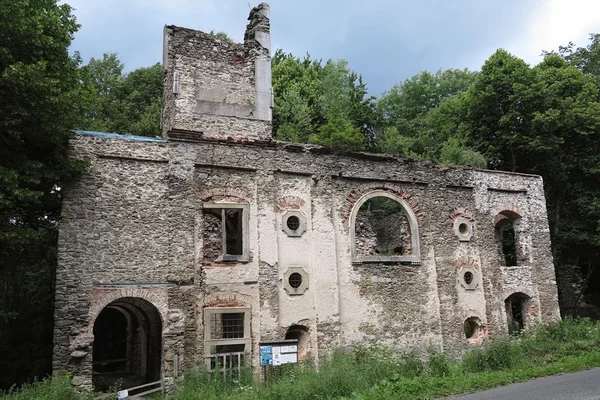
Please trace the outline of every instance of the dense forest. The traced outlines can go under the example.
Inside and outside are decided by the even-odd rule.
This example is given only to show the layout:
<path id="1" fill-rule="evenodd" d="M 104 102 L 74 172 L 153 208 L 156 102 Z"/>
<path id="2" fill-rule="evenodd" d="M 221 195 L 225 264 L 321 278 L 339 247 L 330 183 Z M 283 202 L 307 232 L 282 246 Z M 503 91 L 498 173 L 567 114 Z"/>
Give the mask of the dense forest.
<path id="1" fill-rule="evenodd" d="M 591 305 L 600 303 L 600 34 L 592 34 L 589 43 L 582 48 L 572 44 L 545 53 L 544 61 L 533 67 L 502 49 L 489 56 L 478 72 L 453 69 L 422 73 L 393 85 L 378 98 L 369 95 L 367 85 L 359 74 L 350 69 L 346 60 L 316 60 L 307 55 L 300 58 L 277 49 L 272 60 L 275 101 L 273 128 L 275 139 L 361 151 L 383 152 L 423 159 L 444 165 L 462 165 L 543 175 L 563 315 L 578 314 L 600 317 Z M 69 55 L 70 44 L 79 27 L 69 6 L 52 0 L 15 0 L 0 2 L 0 234 L 0 389 L 49 372 L 51 367 L 54 274 L 62 189 L 87 166 L 68 157 L 67 148 L 72 128 L 148 136 L 159 136 L 163 70 L 159 64 L 126 72 L 117 54 L 108 53 L 85 64 L 78 54 Z M 223 32 L 213 33 L 218 40 L 229 40 Z"/>

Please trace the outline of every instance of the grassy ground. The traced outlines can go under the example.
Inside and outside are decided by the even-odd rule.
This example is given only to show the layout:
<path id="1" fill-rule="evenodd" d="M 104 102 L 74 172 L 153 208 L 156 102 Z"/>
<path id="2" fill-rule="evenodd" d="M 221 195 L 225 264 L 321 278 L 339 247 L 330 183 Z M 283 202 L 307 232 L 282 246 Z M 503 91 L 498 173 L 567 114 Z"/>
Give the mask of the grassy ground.
<path id="1" fill-rule="evenodd" d="M 351 399 L 355 400 L 394 399 L 433 399 L 455 394 L 472 392 L 543 376 L 587 369 L 600 366 L 600 323 L 583 319 L 578 321 L 567 320 L 554 324 L 539 327 L 532 331 L 493 342 L 467 353 L 462 361 L 450 361 L 441 352 L 431 351 L 427 363 L 413 354 L 396 354 L 386 349 L 375 347 L 366 348 L 358 347 L 351 352 L 334 351 L 330 358 L 323 362 L 318 373 L 310 365 L 285 365 L 271 372 L 268 386 L 253 382 L 250 370 L 245 371 L 239 382 L 224 381 L 220 374 L 208 374 L 202 369 L 187 373 L 184 382 L 167 398 L 171 400 L 220 399 L 270 399 L 277 400 L 318 399 Z M 16 393 L 11 393 L 0 396 L 0 400 L 43 399 L 88 399 L 87 395 L 72 392 L 66 377 L 34 384 Z"/>

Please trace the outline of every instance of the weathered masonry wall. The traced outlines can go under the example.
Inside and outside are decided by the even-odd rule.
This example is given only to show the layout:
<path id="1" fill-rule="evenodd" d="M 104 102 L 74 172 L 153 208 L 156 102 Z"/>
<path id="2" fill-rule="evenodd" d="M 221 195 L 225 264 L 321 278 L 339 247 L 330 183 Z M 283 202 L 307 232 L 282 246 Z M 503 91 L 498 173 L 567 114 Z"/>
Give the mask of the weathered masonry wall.
<path id="1" fill-rule="evenodd" d="M 53 369 L 72 373 L 74 386 L 108 386 L 117 375 L 130 387 L 163 379 L 171 383 L 185 368 L 202 361 L 209 367 L 241 363 L 247 356 L 256 367 L 260 341 L 298 339 L 300 359 L 317 359 L 335 347 L 374 341 L 403 350 L 423 352 L 430 346 L 458 355 L 484 339 L 560 318 L 542 180 L 537 176 L 459 168 L 444 168 L 412 159 L 362 153 L 336 152 L 323 147 L 279 142 L 271 139 L 271 113 L 269 7 L 263 3 L 251 11 L 244 44 L 223 43 L 208 34 L 174 26 L 165 27 L 163 138 L 157 139 L 80 131 L 70 144 L 73 156 L 89 161 L 90 167 L 78 182 L 66 188 L 60 230 L 56 293 Z"/>
<path id="2" fill-rule="evenodd" d="M 173 372 L 175 357 L 178 365 L 201 360 L 206 354 L 203 309 L 233 307 L 250 309 L 251 357 L 256 364 L 259 340 L 282 339 L 290 325 L 306 326 L 311 356 L 317 357 L 335 346 L 378 340 L 393 347 L 423 351 L 430 345 L 457 353 L 479 342 L 481 336 L 507 334 L 506 299 L 516 292 L 527 296 L 527 324 L 560 318 L 541 179 L 537 177 L 466 169 L 444 169 L 425 163 L 379 155 L 331 153 L 324 148 L 267 141 L 240 144 L 233 141 L 160 141 L 138 142 L 124 137 L 84 134 L 73 140 L 73 152 L 91 161 L 91 169 L 74 188 L 68 188 L 60 234 L 60 264 L 57 285 L 55 370 L 69 370 L 88 382 L 94 317 L 111 299 L 143 296 L 161 312 L 165 341 L 162 360 L 166 377 Z M 373 192 L 390 194 L 406 201 L 417 219 L 421 262 L 357 262 L 352 260 L 351 212 L 360 197 Z M 203 256 L 203 207 L 207 204 L 248 204 L 247 230 L 248 261 L 214 261 Z M 521 265 L 504 267 L 495 232 L 496 219 L 506 211 L 519 215 L 518 237 Z M 305 231 L 299 236 L 288 236 L 284 230 L 284 218 L 291 211 L 305 218 Z M 297 269 L 305 274 L 306 291 L 292 295 L 286 288 L 286 273 Z M 466 339 L 463 324 L 468 319 L 476 322 L 477 335 Z M 464 269 L 475 275 L 469 287 L 462 279 Z M 467 236 L 461 235 L 456 222 L 468 222 Z"/>
<path id="3" fill-rule="evenodd" d="M 263 3 L 251 12 L 243 44 L 223 42 L 206 33 L 175 26 L 166 26 L 164 32 L 163 64 L 165 71 L 163 129 L 164 136 L 169 132 L 171 137 L 178 135 L 187 138 L 210 137 L 233 137 L 238 136 L 264 138 L 271 137 L 270 122 L 272 118 L 272 109 L 273 96 L 271 81 L 269 6 Z"/>

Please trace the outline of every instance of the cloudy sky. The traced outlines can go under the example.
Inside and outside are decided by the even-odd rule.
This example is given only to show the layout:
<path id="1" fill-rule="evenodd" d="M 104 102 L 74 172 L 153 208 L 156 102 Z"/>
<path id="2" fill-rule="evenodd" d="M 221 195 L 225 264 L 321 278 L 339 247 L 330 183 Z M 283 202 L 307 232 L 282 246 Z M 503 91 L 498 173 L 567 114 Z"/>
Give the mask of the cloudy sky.
<path id="1" fill-rule="evenodd" d="M 272 45 L 299 56 L 309 53 L 314 58 L 348 59 L 351 68 L 362 74 L 372 94 L 377 95 L 391 86 L 424 70 L 435 71 L 441 68 L 469 68 L 475 70 L 498 48 L 504 48 L 533 65 L 539 63 L 541 51 L 554 49 L 571 41 L 580 46 L 588 45 L 588 33 L 600 33 L 600 0 L 302 0 L 270 0 Z M 86 62 L 91 57 L 101 57 L 104 52 L 117 52 L 128 70 L 160 62 L 162 53 L 162 28 L 167 23 L 205 31 L 224 31 L 237 42 L 242 40 L 250 5 L 255 6 L 258 0 L 194 0 L 63 0 L 75 8 L 74 13 L 82 26 L 71 48 L 80 52 Z"/>

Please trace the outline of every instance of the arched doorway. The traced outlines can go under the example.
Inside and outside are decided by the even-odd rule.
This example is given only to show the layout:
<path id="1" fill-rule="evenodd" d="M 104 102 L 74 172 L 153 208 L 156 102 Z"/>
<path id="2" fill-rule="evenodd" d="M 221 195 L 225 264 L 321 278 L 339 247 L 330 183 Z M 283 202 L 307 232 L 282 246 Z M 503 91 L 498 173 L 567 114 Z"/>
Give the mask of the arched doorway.
<path id="1" fill-rule="evenodd" d="M 505 303 L 508 327 L 509 333 L 516 333 L 526 328 L 529 322 L 529 316 L 528 312 L 531 299 L 529 296 L 523 293 L 514 293 L 505 299 Z"/>
<path id="2" fill-rule="evenodd" d="M 93 329 L 94 336 L 93 355 L 93 385 L 98 390 L 105 390 L 116 386 L 123 389 L 159 380 L 161 375 L 162 343 L 162 323 L 160 314 L 154 305 L 144 299 L 132 297 L 125 297 L 114 301 L 107 305 L 96 318 Z"/>

